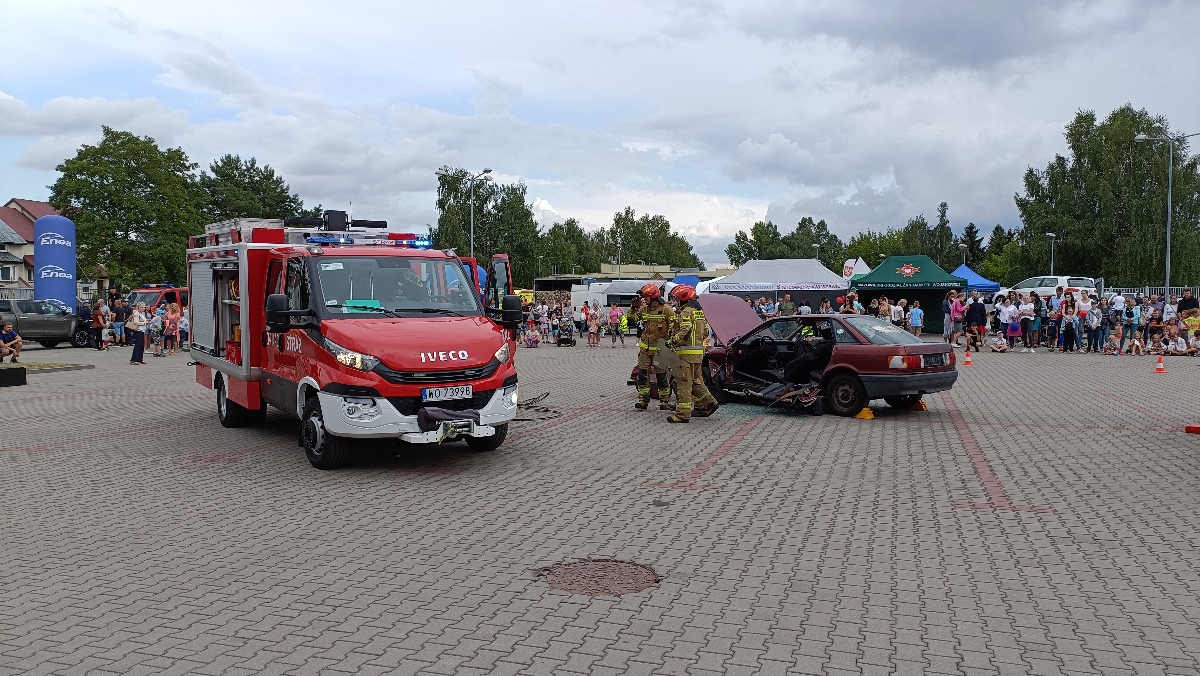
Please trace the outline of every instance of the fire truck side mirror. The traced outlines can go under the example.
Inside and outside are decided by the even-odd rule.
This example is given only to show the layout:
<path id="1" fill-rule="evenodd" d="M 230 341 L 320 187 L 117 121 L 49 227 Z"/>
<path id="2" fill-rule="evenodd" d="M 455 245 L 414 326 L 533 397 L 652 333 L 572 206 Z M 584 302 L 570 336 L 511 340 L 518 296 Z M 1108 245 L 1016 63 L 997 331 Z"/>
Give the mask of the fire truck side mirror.
<path id="1" fill-rule="evenodd" d="M 502 299 L 502 322 L 510 327 L 514 329 L 520 325 L 522 318 L 522 305 L 520 297 L 516 295 L 505 295 Z"/>
<path id="2" fill-rule="evenodd" d="M 288 331 L 290 327 L 290 317 L 288 313 L 288 298 L 286 294 L 272 294 L 267 297 L 265 307 L 265 317 L 268 330 L 274 333 L 280 333 Z"/>

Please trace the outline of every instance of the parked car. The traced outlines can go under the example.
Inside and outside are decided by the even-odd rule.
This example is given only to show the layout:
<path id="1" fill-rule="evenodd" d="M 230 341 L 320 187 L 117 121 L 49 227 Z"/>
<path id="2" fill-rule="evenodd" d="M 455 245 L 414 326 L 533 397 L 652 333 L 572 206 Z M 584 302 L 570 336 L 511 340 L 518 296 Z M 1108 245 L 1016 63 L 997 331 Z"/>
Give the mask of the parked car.
<path id="1" fill-rule="evenodd" d="M 63 342 L 69 342 L 76 347 L 86 347 L 89 343 L 90 323 L 84 323 L 71 308 L 53 301 L 31 300 L 0 300 L 0 314 L 4 321 L 13 321 L 17 331 L 25 341 L 36 342 L 47 348 L 52 348 Z"/>
<path id="2" fill-rule="evenodd" d="M 1055 295 L 1058 287 L 1063 287 L 1065 292 L 1070 292 L 1078 299 L 1081 291 L 1087 290 L 1090 296 L 1094 298 L 1098 295 L 1097 287 L 1094 279 L 1089 277 L 1065 276 L 1045 276 L 1028 278 L 1009 288 L 1002 288 L 994 298 L 1002 298 L 1011 291 L 1015 291 L 1020 295 L 1025 295 L 1033 291 L 1043 298 Z"/>
<path id="3" fill-rule="evenodd" d="M 951 389 L 958 377 L 955 357 L 948 344 L 925 342 L 889 322 L 862 315 L 803 315 L 773 318 L 763 322 L 738 298 L 717 294 L 703 294 L 699 302 L 719 344 L 710 348 L 705 355 L 703 372 L 707 386 L 720 401 L 742 399 L 775 405 L 809 408 L 821 397 L 827 409 L 842 416 L 856 416 L 871 400 L 882 399 L 894 408 L 908 408 L 919 402 L 923 395 Z"/>
<path id="4" fill-rule="evenodd" d="M 126 297 L 129 306 L 134 307 L 139 303 L 145 303 L 148 308 L 156 308 L 162 303 L 177 303 L 182 308 L 187 308 L 189 304 L 189 289 L 166 285 L 149 285 L 132 291 Z"/>

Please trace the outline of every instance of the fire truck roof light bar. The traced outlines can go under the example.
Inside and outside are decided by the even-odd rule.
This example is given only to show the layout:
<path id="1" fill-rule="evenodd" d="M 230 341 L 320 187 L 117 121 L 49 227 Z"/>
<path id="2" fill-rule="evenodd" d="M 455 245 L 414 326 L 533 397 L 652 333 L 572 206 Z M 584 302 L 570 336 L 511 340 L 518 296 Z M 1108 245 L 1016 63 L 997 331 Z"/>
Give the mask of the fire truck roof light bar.
<path id="1" fill-rule="evenodd" d="M 288 217 L 283 219 L 284 225 L 292 227 L 314 227 L 322 231 L 339 232 L 345 231 L 351 227 L 379 229 L 384 229 L 388 226 L 386 221 L 378 220 L 366 220 L 362 219 L 348 220 L 346 211 L 332 210 L 326 210 L 322 217 Z"/>

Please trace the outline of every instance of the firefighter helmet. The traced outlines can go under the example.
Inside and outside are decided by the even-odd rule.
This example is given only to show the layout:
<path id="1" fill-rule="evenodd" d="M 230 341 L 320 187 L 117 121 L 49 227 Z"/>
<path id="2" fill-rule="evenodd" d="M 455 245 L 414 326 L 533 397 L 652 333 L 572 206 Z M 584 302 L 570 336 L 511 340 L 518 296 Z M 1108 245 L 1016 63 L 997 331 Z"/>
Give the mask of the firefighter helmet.
<path id="1" fill-rule="evenodd" d="M 642 287 L 639 293 L 649 300 L 655 300 L 661 298 L 661 290 L 659 286 L 649 282 Z"/>
<path id="2" fill-rule="evenodd" d="M 681 284 L 674 287 L 670 293 L 671 297 L 682 305 L 697 297 L 696 290 L 694 286 Z"/>

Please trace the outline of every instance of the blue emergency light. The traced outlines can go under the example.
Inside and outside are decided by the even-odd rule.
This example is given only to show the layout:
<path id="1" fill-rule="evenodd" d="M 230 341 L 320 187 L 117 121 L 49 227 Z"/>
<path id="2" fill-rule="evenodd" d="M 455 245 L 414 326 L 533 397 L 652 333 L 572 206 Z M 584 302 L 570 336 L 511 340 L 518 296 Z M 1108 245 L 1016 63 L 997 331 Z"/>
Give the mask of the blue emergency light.
<path id="1" fill-rule="evenodd" d="M 396 246 L 420 249 L 427 249 L 432 248 L 433 244 L 431 239 L 405 239 L 403 240 L 393 240 Z"/>
<path id="2" fill-rule="evenodd" d="M 306 242 L 310 244 L 352 244 L 353 240 L 349 237 L 321 236 L 311 235 L 306 238 Z"/>

